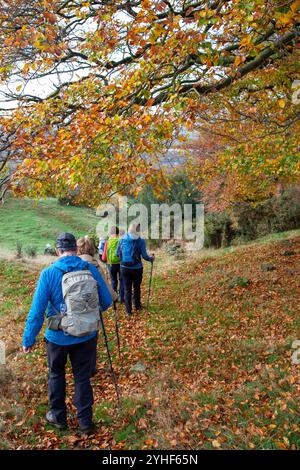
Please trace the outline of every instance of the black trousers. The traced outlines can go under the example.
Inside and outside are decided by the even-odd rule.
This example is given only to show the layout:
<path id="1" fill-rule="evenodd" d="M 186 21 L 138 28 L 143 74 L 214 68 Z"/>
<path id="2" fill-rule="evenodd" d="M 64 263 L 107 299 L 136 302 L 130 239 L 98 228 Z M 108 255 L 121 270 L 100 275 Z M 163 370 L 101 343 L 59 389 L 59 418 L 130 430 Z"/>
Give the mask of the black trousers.
<path id="1" fill-rule="evenodd" d="M 109 265 L 110 283 L 111 282 L 112 289 L 117 293 L 118 293 L 118 283 L 119 285 L 119 299 L 122 303 L 124 297 L 124 293 L 123 282 L 121 274 L 120 264 L 111 264 L 113 265 Z"/>
<path id="2" fill-rule="evenodd" d="M 50 342 L 46 340 L 46 348 L 47 352 L 49 373 L 48 378 L 48 393 L 50 408 L 57 421 L 65 424 L 67 416 L 67 410 L 65 401 L 66 395 L 66 388 L 65 371 L 68 355 L 71 362 L 73 372 L 75 387 L 75 404 L 77 411 L 78 422 L 80 426 L 86 426 L 91 424 L 92 420 L 93 393 L 90 381 L 91 363 L 91 359 L 95 353 L 97 338 L 80 343 L 68 346 L 61 346 Z"/>
<path id="3" fill-rule="evenodd" d="M 124 293 L 125 305 L 127 314 L 132 314 L 132 290 L 133 292 L 133 297 L 134 305 L 136 309 L 140 309 L 141 305 L 141 286 L 143 275 L 143 268 L 135 269 L 121 267 L 121 275 L 123 280 L 124 288 Z"/>

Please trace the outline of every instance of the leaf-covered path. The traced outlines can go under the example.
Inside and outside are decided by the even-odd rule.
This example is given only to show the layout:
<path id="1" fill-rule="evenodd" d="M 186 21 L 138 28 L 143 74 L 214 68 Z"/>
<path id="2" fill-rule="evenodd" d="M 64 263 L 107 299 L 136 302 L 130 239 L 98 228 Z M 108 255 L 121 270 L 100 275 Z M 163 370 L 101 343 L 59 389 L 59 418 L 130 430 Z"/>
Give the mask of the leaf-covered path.
<path id="1" fill-rule="evenodd" d="M 59 432 L 46 425 L 43 418 L 47 408 L 47 370 L 44 344 L 41 336 L 34 353 L 26 357 L 20 353 L 19 346 L 26 316 L 37 274 L 20 264 L 1 262 L 0 281 L 0 332 L 7 345 L 8 362 L 0 377 L 1 399 L 0 422 L 1 448 L 38 449 L 158 448 L 179 449 L 293 449 L 300 448 L 300 419 L 299 406 L 300 390 L 299 367 L 291 362 L 292 342 L 300 337 L 299 307 L 300 303 L 300 237 L 267 244 L 258 244 L 237 249 L 221 256 L 165 264 L 161 261 L 154 274 L 153 298 L 150 310 L 129 320 L 125 319 L 123 307 L 119 308 L 122 349 L 122 363 L 117 359 L 113 312 L 106 313 L 106 323 L 122 398 L 120 408 L 116 406 L 115 391 L 107 367 L 105 349 L 99 340 L 99 369 L 93 380 L 95 399 L 95 418 L 99 426 L 96 435 L 82 438 L 76 431 L 75 409 L 72 403 L 73 387 L 71 373 L 68 369 L 68 400 L 70 428 L 68 432 Z M 132 370 L 137 364 L 141 366 L 142 372 Z M 146 270 L 144 292 L 148 281 Z"/>

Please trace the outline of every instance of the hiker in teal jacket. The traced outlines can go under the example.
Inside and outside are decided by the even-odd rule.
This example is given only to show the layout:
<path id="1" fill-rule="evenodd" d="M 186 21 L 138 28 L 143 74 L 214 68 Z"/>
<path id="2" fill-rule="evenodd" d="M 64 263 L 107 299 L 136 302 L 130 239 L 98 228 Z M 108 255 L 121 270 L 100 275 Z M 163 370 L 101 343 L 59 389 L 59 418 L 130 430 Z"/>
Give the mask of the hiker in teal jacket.
<path id="1" fill-rule="evenodd" d="M 97 331 L 86 336 L 78 337 L 72 336 L 61 330 L 57 331 L 47 328 L 45 334 L 45 338 L 49 370 L 48 385 L 50 409 L 46 416 L 47 422 L 62 429 L 67 427 L 67 412 L 65 400 L 66 390 L 65 371 L 68 355 L 71 359 L 75 385 L 75 404 L 77 408 L 78 423 L 81 430 L 88 433 L 94 429 L 92 417 L 93 393 L 90 382 L 90 371 L 91 357 L 95 354 Z M 62 291 L 62 278 L 65 272 L 70 272 L 88 269 L 98 284 L 98 290 L 100 309 L 104 312 L 112 303 L 112 298 L 105 283 L 101 277 L 96 267 L 80 259 L 77 255 L 76 239 L 72 234 L 64 233 L 57 240 L 57 254 L 61 257 L 49 267 L 42 270 L 36 289 L 28 316 L 23 337 L 23 351 L 27 353 L 31 352 L 44 322 L 45 310 L 47 318 L 57 315 L 57 311 L 63 313 L 65 306 Z"/>

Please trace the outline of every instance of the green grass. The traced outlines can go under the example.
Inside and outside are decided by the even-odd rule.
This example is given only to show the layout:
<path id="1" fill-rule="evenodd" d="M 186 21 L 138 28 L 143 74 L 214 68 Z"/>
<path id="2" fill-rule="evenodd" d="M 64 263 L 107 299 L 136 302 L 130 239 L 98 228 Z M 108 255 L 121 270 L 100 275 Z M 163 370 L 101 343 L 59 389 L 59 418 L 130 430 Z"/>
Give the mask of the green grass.
<path id="1" fill-rule="evenodd" d="M 97 423 L 99 422 L 104 425 L 109 426 L 113 423 L 114 419 L 111 413 L 112 407 L 112 403 L 109 401 L 104 401 L 106 402 L 102 402 L 97 406 L 96 407 L 94 413 L 94 418 Z"/>
<path id="2" fill-rule="evenodd" d="M 27 282 L 34 279 L 34 275 L 29 276 L 25 268 L 18 264 L 14 264 L 0 260 L 0 296 L 2 299 L 1 304 L 0 317 L 9 314 L 14 313 L 17 309 L 28 310 L 31 300 L 31 293 L 32 289 L 29 285 L 24 283 L 24 278 Z"/>
<path id="3" fill-rule="evenodd" d="M 117 443 L 126 442 L 126 448 L 135 449 L 140 449 L 146 436 L 145 430 L 140 430 L 137 425 L 140 419 L 145 417 L 147 411 L 145 398 L 137 398 L 129 397 L 122 400 L 118 418 L 119 418 L 122 424 L 123 425 L 119 425 L 119 429 L 114 433 L 114 438 Z"/>
<path id="4" fill-rule="evenodd" d="M 50 198 L 36 202 L 28 198 L 21 199 L 7 198 L 3 207 L 0 208 L 0 249 L 6 251 L 15 252 L 17 243 L 21 243 L 24 252 L 30 247 L 37 248 L 38 254 L 42 254 L 47 243 L 52 245 L 58 234 L 62 232 L 72 232 L 77 236 L 81 236 L 87 233 L 91 229 L 95 229 L 99 219 L 95 214 L 94 210 L 86 208 L 60 205 L 56 199 Z"/>

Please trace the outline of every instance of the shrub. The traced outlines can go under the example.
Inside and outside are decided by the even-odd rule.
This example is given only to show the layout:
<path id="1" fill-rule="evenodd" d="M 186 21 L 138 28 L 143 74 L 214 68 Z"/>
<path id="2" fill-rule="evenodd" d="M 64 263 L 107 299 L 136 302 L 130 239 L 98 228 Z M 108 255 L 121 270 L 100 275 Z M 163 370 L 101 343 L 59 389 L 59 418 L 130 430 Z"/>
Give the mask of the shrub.
<path id="1" fill-rule="evenodd" d="M 58 199 L 59 204 L 63 206 L 72 206 L 76 205 L 75 202 L 75 197 L 76 195 L 73 191 L 73 193 L 66 195 L 62 196 L 59 198 Z"/>
<path id="2" fill-rule="evenodd" d="M 296 229 L 300 227 L 300 187 L 291 187 L 285 191 L 281 196 L 272 198 L 262 203 L 255 206 L 246 203 L 236 204 L 233 208 L 232 215 L 236 228 L 236 235 L 239 239 L 247 241 L 261 237 L 271 233 Z"/>
<path id="3" fill-rule="evenodd" d="M 37 247 L 33 246 L 30 246 L 26 248 L 26 253 L 29 257 L 33 258 L 36 257 L 37 253 Z"/>
<path id="4" fill-rule="evenodd" d="M 56 256 L 56 251 L 54 247 L 50 246 L 46 246 L 46 248 L 44 250 L 44 255 L 47 255 Z"/>
<path id="5" fill-rule="evenodd" d="M 22 258 L 23 254 L 23 248 L 22 243 L 18 242 L 16 245 L 16 257 L 18 258 Z"/>
<path id="6" fill-rule="evenodd" d="M 165 246 L 165 250 L 170 256 L 174 256 L 176 258 L 182 258 L 185 253 L 185 249 L 183 245 L 182 244 L 170 241 L 168 244 L 167 242 Z"/>
<path id="7" fill-rule="evenodd" d="M 233 289 L 231 288 L 240 287 L 246 287 L 250 284 L 250 280 L 247 278 L 238 276 L 232 279 L 228 282 L 228 288 Z"/>
<path id="8" fill-rule="evenodd" d="M 96 247 L 98 247 L 99 243 L 99 238 L 96 232 L 96 229 L 95 228 L 91 228 L 88 232 L 88 234 L 87 234 L 94 242 Z"/>
<path id="9" fill-rule="evenodd" d="M 204 243 L 205 247 L 210 248 L 210 247 L 217 248 L 229 246 L 235 234 L 232 224 L 232 220 L 227 212 L 220 213 L 209 213 L 205 215 L 205 239 Z"/>

